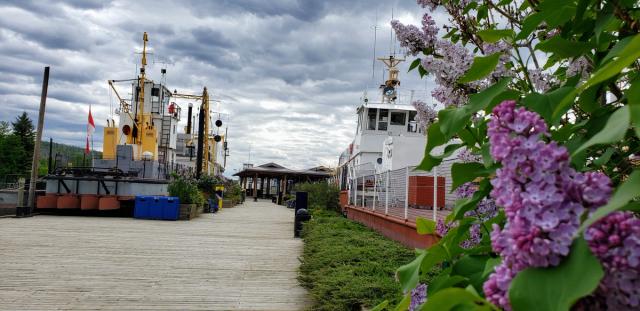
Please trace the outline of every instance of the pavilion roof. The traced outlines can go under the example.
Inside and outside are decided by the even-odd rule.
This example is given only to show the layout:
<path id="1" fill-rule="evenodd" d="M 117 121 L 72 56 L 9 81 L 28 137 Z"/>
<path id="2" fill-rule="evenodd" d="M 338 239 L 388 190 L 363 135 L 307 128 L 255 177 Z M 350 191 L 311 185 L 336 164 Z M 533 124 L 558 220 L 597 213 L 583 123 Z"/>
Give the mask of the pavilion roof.
<path id="1" fill-rule="evenodd" d="M 288 175 L 286 176 L 298 176 L 321 177 L 330 177 L 332 174 L 332 170 L 321 166 L 303 170 L 295 170 L 289 169 L 285 167 L 272 162 L 255 167 L 249 167 L 245 168 L 241 171 L 234 174 L 234 176 L 247 177 L 254 177 L 255 175 L 262 176 L 268 176 L 272 177 Z"/>

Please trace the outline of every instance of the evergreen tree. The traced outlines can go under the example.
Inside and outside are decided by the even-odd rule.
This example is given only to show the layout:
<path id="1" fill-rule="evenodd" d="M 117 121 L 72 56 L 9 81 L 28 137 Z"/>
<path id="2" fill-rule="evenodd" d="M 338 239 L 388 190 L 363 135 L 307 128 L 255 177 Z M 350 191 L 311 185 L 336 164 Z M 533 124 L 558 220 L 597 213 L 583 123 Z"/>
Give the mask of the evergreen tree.
<path id="1" fill-rule="evenodd" d="M 19 115 L 13 123 L 12 121 L 13 130 L 13 134 L 17 136 L 19 139 L 24 152 L 22 154 L 22 159 L 18 159 L 17 162 L 21 164 L 16 172 L 17 173 L 25 173 L 25 174 L 30 172 L 31 165 L 35 142 L 35 135 L 34 126 L 31 120 L 26 112 L 23 112 L 20 116 Z"/>

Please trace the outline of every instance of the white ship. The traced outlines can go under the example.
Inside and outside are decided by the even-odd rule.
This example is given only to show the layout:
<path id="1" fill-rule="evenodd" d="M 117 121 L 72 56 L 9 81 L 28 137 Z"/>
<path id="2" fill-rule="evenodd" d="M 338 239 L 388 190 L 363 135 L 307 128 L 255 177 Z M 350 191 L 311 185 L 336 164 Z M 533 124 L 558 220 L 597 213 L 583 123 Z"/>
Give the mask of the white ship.
<path id="1" fill-rule="evenodd" d="M 423 129 L 419 128 L 416 120 L 417 112 L 411 102 L 416 99 L 413 92 L 401 95 L 398 87 L 400 83 L 397 65 L 405 59 L 391 57 L 379 59 L 387 66 L 388 78 L 380 88 L 380 94 L 373 100 L 364 95 L 356 111 L 358 120 L 354 138 L 351 144 L 339 157 L 337 173 L 338 184 L 347 197 L 342 204 L 373 207 L 403 207 L 433 208 L 433 186 L 427 189 L 424 185 L 426 180 L 419 181 L 418 178 L 429 178 L 432 184 L 435 173 L 439 184 L 435 187 L 442 188 L 438 192 L 441 197 L 437 199 L 438 207 L 452 206 L 455 199 L 449 192 L 451 183 L 450 166 L 456 156 L 447 159 L 433 172 L 416 171 L 415 167 L 422 161 L 427 140 Z M 410 197 L 410 189 L 421 192 Z M 424 204 L 426 197 L 432 198 Z M 391 177 L 384 177 L 385 173 Z"/>

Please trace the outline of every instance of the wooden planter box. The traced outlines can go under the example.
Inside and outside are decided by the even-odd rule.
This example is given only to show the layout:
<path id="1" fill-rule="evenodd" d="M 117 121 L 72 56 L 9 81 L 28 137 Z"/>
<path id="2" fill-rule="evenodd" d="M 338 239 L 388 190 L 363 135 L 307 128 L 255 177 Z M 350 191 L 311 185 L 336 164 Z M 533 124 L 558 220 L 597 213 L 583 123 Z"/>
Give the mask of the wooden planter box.
<path id="1" fill-rule="evenodd" d="M 182 220 L 189 220 L 199 216 L 203 211 L 203 207 L 202 205 L 190 204 L 180 204 L 180 208 L 179 219 Z"/>

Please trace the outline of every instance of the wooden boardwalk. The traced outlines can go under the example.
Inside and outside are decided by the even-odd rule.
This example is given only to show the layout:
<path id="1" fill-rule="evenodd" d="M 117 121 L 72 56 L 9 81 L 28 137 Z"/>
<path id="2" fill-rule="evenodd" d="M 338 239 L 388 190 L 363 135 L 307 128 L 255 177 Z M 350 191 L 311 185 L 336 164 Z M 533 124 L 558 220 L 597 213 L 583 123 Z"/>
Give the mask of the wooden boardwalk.
<path id="1" fill-rule="evenodd" d="M 205 214 L 195 220 L 174 222 L 117 218 L 41 216 L 25 219 L 0 218 L 0 310 L 297 310 L 304 309 L 308 303 L 306 291 L 297 283 L 298 257 L 302 249 L 302 240 L 293 239 L 293 211 L 264 201 L 259 203 L 249 202 L 235 208 L 225 209 L 214 215 Z"/>

